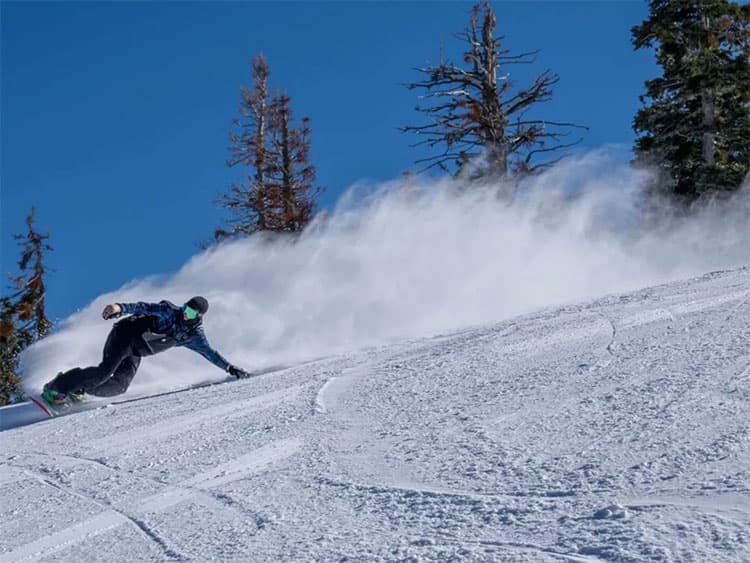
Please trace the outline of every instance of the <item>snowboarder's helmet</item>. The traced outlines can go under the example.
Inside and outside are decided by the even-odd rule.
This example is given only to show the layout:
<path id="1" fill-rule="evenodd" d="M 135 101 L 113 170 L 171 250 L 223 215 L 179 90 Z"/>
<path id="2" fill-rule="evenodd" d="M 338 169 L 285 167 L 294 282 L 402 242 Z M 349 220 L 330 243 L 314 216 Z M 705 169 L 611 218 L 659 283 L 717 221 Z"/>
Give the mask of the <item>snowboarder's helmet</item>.
<path id="1" fill-rule="evenodd" d="M 186 302 L 185 306 L 195 311 L 197 311 L 200 316 L 203 316 L 207 311 L 209 307 L 208 301 L 204 297 L 200 296 L 195 296 Z"/>

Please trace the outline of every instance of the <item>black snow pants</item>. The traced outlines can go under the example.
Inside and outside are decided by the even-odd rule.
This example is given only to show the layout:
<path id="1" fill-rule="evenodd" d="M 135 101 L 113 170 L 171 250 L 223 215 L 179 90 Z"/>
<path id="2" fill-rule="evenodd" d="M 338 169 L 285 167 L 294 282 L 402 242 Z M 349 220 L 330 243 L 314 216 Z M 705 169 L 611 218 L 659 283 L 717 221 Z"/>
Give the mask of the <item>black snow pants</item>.
<path id="1" fill-rule="evenodd" d="M 135 375 L 140 363 L 141 357 L 139 350 L 141 342 L 141 331 L 126 323 L 118 323 L 111 330 L 103 350 L 103 359 L 99 365 L 85 368 L 74 368 L 57 376 L 53 382 L 54 389 L 63 393 L 82 391 L 95 396 L 109 397 L 121 394 L 126 391 Z"/>

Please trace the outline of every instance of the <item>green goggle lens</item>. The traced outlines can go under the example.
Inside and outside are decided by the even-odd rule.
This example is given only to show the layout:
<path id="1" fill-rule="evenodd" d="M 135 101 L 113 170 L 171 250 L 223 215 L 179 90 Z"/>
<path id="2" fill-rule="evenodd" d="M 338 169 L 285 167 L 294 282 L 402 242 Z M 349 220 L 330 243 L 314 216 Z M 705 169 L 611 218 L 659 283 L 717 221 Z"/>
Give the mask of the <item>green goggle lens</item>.
<path id="1" fill-rule="evenodd" d="M 189 320 L 193 320 L 197 318 L 199 316 L 199 312 L 195 310 L 188 306 L 184 306 L 184 309 L 183 309 L 185 317 Z"/>

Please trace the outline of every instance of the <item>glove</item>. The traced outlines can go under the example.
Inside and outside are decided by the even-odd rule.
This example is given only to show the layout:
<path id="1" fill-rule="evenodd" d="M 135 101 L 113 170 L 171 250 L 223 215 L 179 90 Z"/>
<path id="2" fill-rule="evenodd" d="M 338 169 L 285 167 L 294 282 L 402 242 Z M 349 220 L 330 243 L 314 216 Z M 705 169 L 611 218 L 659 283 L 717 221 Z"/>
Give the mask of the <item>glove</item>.
<path id="1" fill-rule="evenodd" d="M 122 315 L 122 310 L 120 305 L 116 304 L 108 304 L 104 309 L 102 313 L 102 318 L 107 319 L 116 318 Z"/>
<path id="2" fill-rule="evenodd" d="M 239 379 L 242 378 L 250 377 L 252 374 L 238 367 L 233 365 L 229 365 L 227 371 L 233 376 Z"/>

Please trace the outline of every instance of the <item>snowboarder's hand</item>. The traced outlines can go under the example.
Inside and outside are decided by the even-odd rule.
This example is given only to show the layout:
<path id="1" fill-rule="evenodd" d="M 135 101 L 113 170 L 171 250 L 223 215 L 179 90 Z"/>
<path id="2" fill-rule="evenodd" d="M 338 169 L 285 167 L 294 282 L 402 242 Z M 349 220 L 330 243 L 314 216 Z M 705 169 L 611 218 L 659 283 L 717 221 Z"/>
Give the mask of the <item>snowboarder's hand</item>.
<path id="1" fill-rule="evenodd" d="M 108 304 L 104 309 L 101 316 L 105 319 L 109 319 L 119 317 L 122 313 L 120 305 L 116 304 Z"/>
<path id="2" fill-rule="evenodd" d="M 240 368 L 231 364 L 227 369 L 227 370 L 231 375 L 239 379 L 242 378 L 250 377 L 251 374 Z"/>

